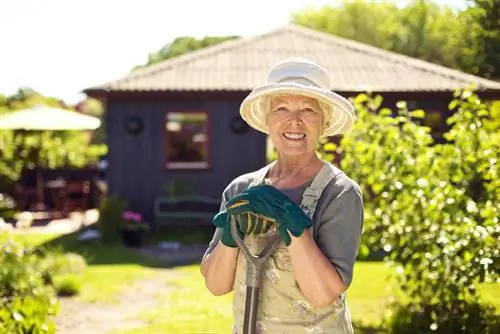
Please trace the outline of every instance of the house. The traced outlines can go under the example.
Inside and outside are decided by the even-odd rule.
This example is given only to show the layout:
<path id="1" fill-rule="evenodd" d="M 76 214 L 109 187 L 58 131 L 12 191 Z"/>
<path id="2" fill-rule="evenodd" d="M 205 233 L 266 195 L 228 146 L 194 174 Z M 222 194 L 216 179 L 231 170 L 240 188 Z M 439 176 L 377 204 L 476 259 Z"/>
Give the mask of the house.
<path id="1" fill-rule="evenodd" d="M 266 163 L 266 136 L 247 127 L 239 116 L 238 111 L 241 102 L 254 86 L 264 82 L 271 66 L 282 59 L 293 56 L 307 57 L 325 67 L 332 75 L 332 90 L 349 97 L 366 91 L 382 94 L 389 105 L 401 100 L 409 101 L 415 107 L 423 108 L 438 117 L 438 124 L 445 124 L 439 118 L 445 113 L 454 89 L 476 84 L 484 98 L 500 98 L 500 84 L 454 70 L 299 26 L 288 25 L 259 36 L 233 40 L 192 52 L 130 73 L 115 81 L 86 89 L 85 94 L 106 102 L 106 119 L 109 150 L 109 165 L 107 176 L 109 193 L 118 195 L 127 199 L 131 208 L 148 217 L 152 215 L 152 204 L 155 198 L 167 195 L 166 188 L 176 186 L 185 188 L 197 195 L 219 198 L 226 185 L 236 176 L 257 169 Z"/>

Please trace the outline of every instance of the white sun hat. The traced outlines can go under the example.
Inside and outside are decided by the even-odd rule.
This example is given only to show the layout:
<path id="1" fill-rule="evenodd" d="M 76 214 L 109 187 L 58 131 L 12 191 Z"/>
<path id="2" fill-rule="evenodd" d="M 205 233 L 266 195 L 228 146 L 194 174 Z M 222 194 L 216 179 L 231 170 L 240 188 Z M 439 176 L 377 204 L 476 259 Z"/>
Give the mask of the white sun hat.
<path id="1" fill-rule="evenodd" d="M 330 90 L 330 82 L 328 74 L 322 67 L 306 59 L 293 57 L 295 58 L 289 58 L 275 65 L 268 74 L 267 83 L 257 87 L 245 98 L 240 107 L 240 115 L 250 126 L 259 131 L 268 134 L 267 115 L 269 111 L 269 105 L 266 98 L 272 95 L 290 94 L 310 97 L 316 99 L 322 107 L 325 118 L 325 125 L 321 137 L 327 137 L 345 133 L 350 130 L 356 120 L 356 116 L 354 106 L 345 98 L 340 95 L 335 93 Z"/>

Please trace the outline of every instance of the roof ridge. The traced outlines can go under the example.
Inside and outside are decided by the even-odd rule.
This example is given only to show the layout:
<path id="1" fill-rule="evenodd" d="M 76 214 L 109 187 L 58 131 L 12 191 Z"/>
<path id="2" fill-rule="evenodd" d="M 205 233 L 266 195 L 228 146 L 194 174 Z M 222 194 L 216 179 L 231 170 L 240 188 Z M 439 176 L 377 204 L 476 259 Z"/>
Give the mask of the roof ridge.
<path id="1" fill-rule="evenodd" d="M 483 78 L 482 77 L 467 73 L 448 67 L 398 53 L 367 44 L 335 35 L 296 24 L 290 23 L 286 27 L 299 33 L 306 34 L 310 37 L 320 39 L 326 42 L 335 42 L 345 47 L 353 49 L 357 51 L 366 53 L 372 56 L 383 58 L 407 65 L 419 70 L 424 71 L 461 81 L 469 84 L 471 80 L 483 84 L 488 87 L 495 87 L 500 88 L 500 83 L 495 81 Z"/>
<path id="2" fill-rule="evenodd" d="M 260 39 L 263 39 L 283 31 L 282 27 L 272 30 L 263 34 L 241 37 L 191 51 L 184 54 L 167 59 L 146 67 L 137 69 L 127 74 L 118 80 L 114 80 L 101 86 L 105 86 L 118 81 L 125 81 L 132 80 L 155 74 L 162 71 L 167 70 L 175 66 L 184 65 L 190 62 L 195 61 L 201 58 L 211 56 L 227 50 L 241 47 Z"/>

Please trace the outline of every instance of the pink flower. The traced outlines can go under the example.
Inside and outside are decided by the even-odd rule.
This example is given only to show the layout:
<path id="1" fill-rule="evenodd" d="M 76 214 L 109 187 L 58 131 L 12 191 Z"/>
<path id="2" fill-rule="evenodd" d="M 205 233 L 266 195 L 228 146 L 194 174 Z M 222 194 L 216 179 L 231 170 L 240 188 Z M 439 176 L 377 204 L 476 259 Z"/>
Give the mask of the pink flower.
<path id="1" fill-rule="evenodd" d="M 134 221 L 137 222 L 141 222 L 142 220 L 142 218 L 140 214 L 132 211 L 125 211 L 123 215 L 123 219 L 128 220 Z"/>

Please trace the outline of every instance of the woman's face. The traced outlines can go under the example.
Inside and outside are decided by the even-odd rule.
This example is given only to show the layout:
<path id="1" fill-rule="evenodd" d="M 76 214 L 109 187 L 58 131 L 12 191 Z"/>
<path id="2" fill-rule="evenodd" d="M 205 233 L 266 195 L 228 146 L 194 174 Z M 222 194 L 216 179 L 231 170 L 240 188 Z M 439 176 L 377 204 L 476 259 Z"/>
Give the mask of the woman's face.
<path id="1" fill-rule="evenodd" d="M 311 98 L 302 96 L 291 95 L 289 96 L 272 97 L 270 104 L 270 110 L 268 117 L 269 135 L 274 145 L 279 153 L 289 156 L 296 156 L 315 151 L 320 137 L 323 124 L 323 114 L 317 101 Z"/>

